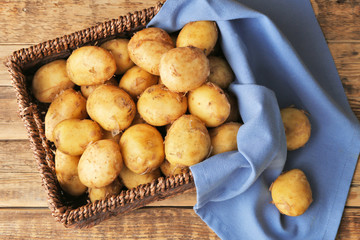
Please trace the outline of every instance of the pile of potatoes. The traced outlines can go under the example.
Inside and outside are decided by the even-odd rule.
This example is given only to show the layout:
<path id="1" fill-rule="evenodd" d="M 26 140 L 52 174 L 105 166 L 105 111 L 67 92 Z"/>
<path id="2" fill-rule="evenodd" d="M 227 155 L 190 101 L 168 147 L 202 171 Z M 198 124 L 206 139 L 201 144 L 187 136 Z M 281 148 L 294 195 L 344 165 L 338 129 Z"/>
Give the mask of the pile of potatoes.
<path id="1" fill-rule="evenodd" d="M 38 101 L 50 104 L 45 117 L 45 137 L 56 145 L 55 162 L 56 176 L 63 191 L 75 197 L 87 193 L 92 202 L 117 194 L 124 188 L 130 189 L 150 182 L 163 175 L 168 176 L 184 172 L 189 167 L 202 161 L 210 156 L 237 149 L 237 132 L 241 126 L 236 97 L 226 90 L 235 78 L 231 68 L 222 55 L 216 53 L 218 34 L 216 23 L 211 21 L 199 21 L 186 24 L 179 33 L 170 35 L 164 30 L 152 27 L 136 32 L 131 39 L 115 39 L 105 42 L 99 46 L 84 46 L 74 50 L 68 58 L 51 62 L 38 69 L 32 81 L 32 92 Z M 300 146 L 295 144 L 292 148 Z"/>

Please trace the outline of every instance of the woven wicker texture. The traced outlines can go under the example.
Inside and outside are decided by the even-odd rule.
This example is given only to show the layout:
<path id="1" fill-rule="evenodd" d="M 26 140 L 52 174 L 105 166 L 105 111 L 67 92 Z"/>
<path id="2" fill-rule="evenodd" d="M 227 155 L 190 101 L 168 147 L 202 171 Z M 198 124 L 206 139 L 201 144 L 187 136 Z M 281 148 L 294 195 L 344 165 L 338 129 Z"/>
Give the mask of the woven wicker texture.
<path id="1" fill-rule="evenodd" d="M 66 195 L 59 186 L 55 173 L 54 154 L 55 146 L 45 138 L 44 123 L 44 118 L 49 104 L 39 103 L 31 94 L 31 84 L 32 76 L 39 67 L 51 61 L 68 57 L 73 50 L 84 45 L 98 45 L 105 41 L 115 38 L 124 37 L 129 37 L 135 32 L 143 28 L 154 16 L 160 9 L 163 4 L 159 2 L 156 6 L 129 14 L 80 31 L 51 40 L 14 52 L 5 63 L 12 78 L 12 84 L 16 92 L 19 114 L 25 124 L 33 151 L 42 180 L 43 185 L 47 193 L 49 206 L 54 217 L 66 227 L 76 227 L 80 228 L 91 227 L 112 216 L 119 215 L 144 206 L 152 202 L 168 198 L 194 188 L 193 178 L 190 171 L 171 177 L 161 177 L 149 184 L 141 185 L 135 189 L 124 190 L 118 195 L 91 204 L 86 197 L 74 199 Z"/>

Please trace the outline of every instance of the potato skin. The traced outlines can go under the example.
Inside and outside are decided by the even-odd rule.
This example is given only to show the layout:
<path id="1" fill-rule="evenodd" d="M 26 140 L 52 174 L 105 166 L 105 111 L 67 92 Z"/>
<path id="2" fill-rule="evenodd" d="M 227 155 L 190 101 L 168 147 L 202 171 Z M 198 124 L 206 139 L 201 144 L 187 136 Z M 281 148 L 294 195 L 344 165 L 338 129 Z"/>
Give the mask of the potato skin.
<path id="1" fill-rule="evenodd" d="M 160 166 L 164 160 L 164 150 L 163 139 L 161 135 L 157 129 L 147 124 L 136 124 L 127 129 L 122 135 L 120 139 L 120 147 L 125 165 L 133 172 L 137 174 L 145 174 L 150 172 L 154 170 Z"/>
<path id="2" fill-rule="evenodd" d="M 45 134 L 47 139 L 53 142 L 54 140 L 53 135 L 53 131 L 56 125 L 60 122 L 66 119 L 83 119 L 87 117 L 86 106 L 86 99 L 80 94 L 82 93 L 77 92 L 73 89 L 67 89 L 58 95 L 50 105 L 47 112 L 45 116 Z"/>
<path id="3" fill-rule="evenodd" d="M 224 58 L 213 56 L 209 56 L 208 59 L 209 59 L 210 73 L 208 80 L 209 81 L 214 83 L 223 89 L 227 89 L 231 83 L 232 82 L 234 81 L 235 76 L 230 66 Z"/>
<path id="4" fill-rule="evenodd" d="M 220 125 L 226 121 L 230 114 L 230 104 L 223 90 L 219 87 L 212 83 L 208 82 L 199 87 L 194 90 L 189 92 L 188 97 L 188 102 L 189 112 L 197 117 L 204 122 L 207 127 L 216 127 Z"/>
<path id="5" fill-rule="evenodd" d="M 104 187 L 112 183 L 116 179 L 120 172 L 123 167 L 123 163 L 119 145 L 113 141 L 108 139 L 100 140 L 89 144 L 84 152 L 80 158 L 78 169 L 79 178 L 82 183 L 90 188 L 99 188 Z"/>
<path id="6" fill-rule="evenodd" d="M 86 192 L 87 188 L 79 179 L 78 172 L 78 163 L 81 157 L 77 156 L 72 156 L 64 153 L 57 149 L 55 155 L 55 170 L 57 178 L 62 189 L 67 193 L 73 196 L 80 196 Z"/>
<path id="7" fill-rule="evenodd" d="M 127 128 L 131 123 L 135 115 L 136 111 L 136 107 L 134 102 L 128 94 L 123 90 L 116 86 L 103 85 L 94 90 L 94 91 L 89 97 L 87 101 L 86 108 L 89 115 L 93 120 L 100 124 L 103 129 L 117 133 Z"/>
<path id="8" fill-rule="evenodd" d="M 288 107 L 290 108 L 285 108 L 280 111 L 285 130 L 287 144 L 287 148 L 289 151 L 297 149 L 305 145 L 308 141 L 310 137 L 311 133 L 311 126 L 309 120 L 303 111 L 292 107 Z"/>
<path id="9" fill-rule="evenodd" d="M 187 109 L 187 98 L 184 94 L 173 92 L 168 89 L 163 85 L 153 85 L 145 90 L 138 100 L 137 104 L 137 108 L 139 113 L 144 120 L 148 123 L 154 126 L 163 126 L 171 123 L 181 116 L 186 113 Z"/>
<path id="10" fill-rule="evenodd" d="M 175 48 L 162 55 L 160 62 L 160 75 L 162 83 L 170 90 L 176 92 L 186 92 L 194 89 L 202 85 L 207 79 L 210 73 L 209 61 L 203 52 L 199 48 L 191 47 L 182 47 L 180 48 Z"/>
<path id="11" fill-rule="evenodd" d="M 89 191 L 89 197 L 91 202 L 94 202 L 98 200 L 103 200 L 110 196 L 117 195 L 119 194 L 123 186 L 123 185 L 119 180 L 117 177 L 112 183 L 106 186 L 99 188 L 90 188 Z"/>
<path id="12" fill-rule="evenodd" d="M 172 124 L 166 135 L 165 140 L 165 154 L 166 158 L 170 163 L 175 165 L 177 164 L 187 166 L 191 166 L 200 162 L 208 156 L 210 152 L 211 142 L 209 134 L 206 128 L 204 123 L 198 118 L 192 115 L 183 115 Z"/>
<path id="13" fill-rule="evenodd" d="M 114 74 L 116 70 L 116 63 L 114 58 L 110 52 L 102 48 L 95 46 L 85 46 L 74 50 L 67 60 L 66 66 L 68 75 L 71 80 L 77 85 L 82 86 L 101 84 L 110 79 Z"/>
<path id="14" fill-rule="evenodd" d="M 212 51 L 217 41 L 218 37 L 218 32 L 217 27 L 215 22 L 211 21 L 197 21 L 188 23 L 183 27 L 179 33 L 176 43 L 176 47 L 180 47 L 193 46 L 201 49 L 207 56 Z"/>
<path id="15" fill-rule="evenodd" d="M 129 40 L 127 39 L 114 39 L 106 42 L 101 45 L 100 47 L 105 49 L 109 51 L 113 56 L 115 60 L 116 64 L 116 69 L 115 74 L 119 75 L 124 73 L 133 66 L 134 66 L 134 63 L 130 58 L 128 51 L 128 46 Z"/>
<path id="16" fill-rule="evenodd" d="M 237 134 L 239 129 L 241 125 L 240 123 L 232 122 L 228 123 L 226 123 L 221 125 L 218 127 L 209 130 L 209 133 L 211 138 L 212 150 L 211 155 L 214 155 L 219 154 L 225 152 L 237 150 Z"/>
<path id="17" fill-rule="evenodd" d="M 99 125 L 95 122 L 91 120 L 87 119 L 82 120 L 78 119 L 66 119 L 57 124 L 53 132 L 54 142 L 56 147 L 63 152 L 70 155 L 75 156 L 81 155 L 84 151 L 89 143 L 96 141 L 102 138 L 102 131 Z"/>
<path id="18" fill-rule="evenodd" d="M 186 171 L 187 168 L 188 170 L 188 167 L 182 166 L 180 165 L 172 164 L 168 161 L 166 160 L 161 164 L 160 168 L 161 172 L 166 176 L 170 176 L 180 174 Z"/>
<path id="19" fill-rule="evenodd" d="M 138 66 L 145 70 L 154 75 L 159 75 L 159 65 L 161 56 L 168 51 L 173 48 L 174 48 L 174 44 L 171 38 L 167 32 L 159 28 L 150 27 L 137 32 L 130 40 L 128 45 L 128 49 L 129 55 L 132 61 Z"/>
<path id="20" fill-rule="evenodd" d="M 147 88 L 158 83 L 158 81 L 159 77 L 151 74 L 141 68 L 137 66 L 135 66 L 126 71 L 126 72 L 121 79 L 119 83 L 119 87 L 123 89 L 135 100 L 136 100 L 138 96 L 140 96 L 143 91 Z"/>
<path id="21" fill-rule="evenodd" d="M 145 184 L 150 183 L 161 176 L 161 173 L 159 169 L 155 169 L 154 171 L 144 174 L 140 175 L 135 173 L 130 170 L 129 170 L 125 165 L 120 173 L 120 180 L 121 178 L 123 184 L 129 189 L 133 189 L 142 184 Z"/>
<path id="22" fill-rule="evenodd" d="M 304 173 L 299 169 L 294 169 L 280 175 L 272 184 L 270 187 L 273 202 L 278 209 L 281 213 L 290 216 L 298 216 L 303 214 L 308 208 L 313 201 L 312 197 L 312 193 L 310 185 Z"/>
<path id="23" fill-rule="evenodd" d="M 93 91 L 97 88 L 102 85 L 110 85 L 117 86 L 118 84 L 114 77 L 110 79 L 106 81 L 102 84 L 91 85 L 87 86 L 81 86 L 81 92 L 83 96 L 87 99 Z"/>
<path id="24" fill-rule="evenodd" d="M 75 85 L 70 79 L 67 74 L 66 67 L 66 60 L 56 60 L 47 64 L 46 64 L 38 69 L 35 74 L 32 83 L 32 91 L 36 99 L 41 102 L 48 103 L 52 102 L 58 94 L 64 90 L 75 87 Z"/>

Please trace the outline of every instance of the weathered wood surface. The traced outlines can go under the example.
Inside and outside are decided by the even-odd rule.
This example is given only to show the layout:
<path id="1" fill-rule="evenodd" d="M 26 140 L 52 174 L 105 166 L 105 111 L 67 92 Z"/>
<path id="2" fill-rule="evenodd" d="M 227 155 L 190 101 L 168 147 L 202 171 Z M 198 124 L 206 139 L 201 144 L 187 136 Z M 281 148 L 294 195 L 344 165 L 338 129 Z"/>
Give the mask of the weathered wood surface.
<path id="1" fill-rule="evenodd" d="M 46 195 L 41 184 L 41 180 L 30 149 L 25 128 L 17 115 L 17 108 L 14 91 L 12 90 L 10 78 L 4 65 L 0 63 L 0 233 L 1 239 L 77 239 L 81 238 L 96 239 L 105 239 L 122 238 L 127 239 L 142 238 L 165 239 L 217 239 L 216 235 L 198 218 L 191 208 L 196 202 L 195 192 L 187 194 L 156 203 L 154 207 L 137 210 L 124 216 L 113 218 L 92 229 L 81 230 L 66 229 L 54 220 L 47 208 Z M 159 0 L 138 1 L 130 0 L 101 0 L 97 1 L 71 0 L 58 1 L 0 0 L 0 62 L 2 63 L 11 52 L 41 42 L 61 36 L 128 13 L 155 5 Z M 358 119 L 360 119 L 360 0 L 311 0 L 317 18 L 327 40 L 347 96 L 350 104 Z M 338 239 L 360 239 L 360 166 L 358 165 L 354 176 L 342 222 L 338 234 Z M 184 208 L 171 206 L 189 206 Z"/>

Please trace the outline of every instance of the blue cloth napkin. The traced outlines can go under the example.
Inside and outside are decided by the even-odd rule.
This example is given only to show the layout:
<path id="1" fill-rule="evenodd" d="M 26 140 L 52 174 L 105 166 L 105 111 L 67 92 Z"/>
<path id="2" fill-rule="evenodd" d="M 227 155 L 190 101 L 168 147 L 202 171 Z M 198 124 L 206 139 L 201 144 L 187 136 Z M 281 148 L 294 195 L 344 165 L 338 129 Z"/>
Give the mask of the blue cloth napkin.
<path id="1" fill-rule="evenodd" d="M 360 149 L 360 130 L 359 123 L 350 108 L 330 53 L 309 1 L 304 0 L 168 0 L 149 25 L 162 28 L 170 32 L 181 29 L 187 22 L 199 20 L 215 20 L 219 28 L 221 47 L 236 76 L 235 82 L 230 86 L 230 90 L 237 96 L 240 113 L 244 122 L 237 135 L 238 151 L 224 153 L 214 156 L 203 162 L 191 167 L 197 191 L 197 204 L 193 207 L 197 214 L 223 239 L 308 239 L 335 239 Z M 301 216 L 291 217 L 280 214 L 271 201 L 269 186 L 283 170 L 298 168 L 305 172 L 312 188 L 314 201 L 308 210 Z M 287 153 L 284 131 L 279 110 L 292 104 L 308 112 L 312 128 L 312 135 L 305 147 Z"/>

